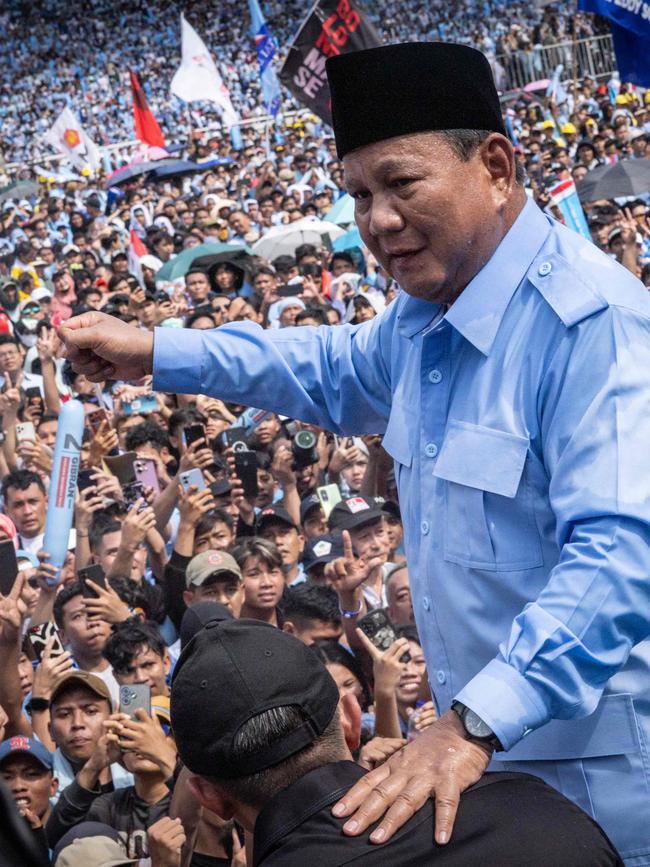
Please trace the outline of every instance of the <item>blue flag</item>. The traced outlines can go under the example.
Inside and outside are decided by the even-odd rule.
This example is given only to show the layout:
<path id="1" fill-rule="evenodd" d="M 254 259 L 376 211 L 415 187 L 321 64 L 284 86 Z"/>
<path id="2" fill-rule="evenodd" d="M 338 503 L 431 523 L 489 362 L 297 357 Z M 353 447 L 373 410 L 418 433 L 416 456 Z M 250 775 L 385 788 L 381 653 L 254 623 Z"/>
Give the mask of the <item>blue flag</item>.
<path id="1" fill-rule="evenodd" d="M 280 107 L 281 101 L 280 85 L 272 61 L 277 52 L 277 44 L 269 31 L 260 8 L 258 0 L 249 0 L 249 6 L 251 18 L 251 31 L 254 37 L 258 61 L 260 69 L 262 96 L 268 114 L 275 118 Z"/>
<path id="2" fill-rule="evenodd" d="M 611 27 L 617 61 L 621 80 L 643 87 L 650 87 L 650 3 L 646 0 L 579 0 L 578 5 L 581 10 L 601 15 L 609 19 Z"/>

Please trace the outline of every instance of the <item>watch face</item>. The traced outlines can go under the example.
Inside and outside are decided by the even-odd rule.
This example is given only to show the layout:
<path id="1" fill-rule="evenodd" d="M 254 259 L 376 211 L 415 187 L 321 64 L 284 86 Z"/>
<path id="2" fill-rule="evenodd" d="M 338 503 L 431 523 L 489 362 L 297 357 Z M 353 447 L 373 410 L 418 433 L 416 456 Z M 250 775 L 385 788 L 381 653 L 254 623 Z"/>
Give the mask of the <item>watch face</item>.
<path id="1" fill-rule="evenodd" d="M 463 722 L 467 731 L 472 737 L 479 738 L 488 738 L 493 737 L 493 730 L 472 710 L 467 708 L 463 718 Z"/>

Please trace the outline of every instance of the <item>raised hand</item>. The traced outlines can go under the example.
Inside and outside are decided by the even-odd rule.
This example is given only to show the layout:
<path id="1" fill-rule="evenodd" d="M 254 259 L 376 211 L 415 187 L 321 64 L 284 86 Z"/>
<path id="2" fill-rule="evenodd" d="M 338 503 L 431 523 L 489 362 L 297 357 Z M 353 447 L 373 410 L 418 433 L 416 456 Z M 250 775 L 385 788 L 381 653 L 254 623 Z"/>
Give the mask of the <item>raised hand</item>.
<path id="1" fill-rule="evenodd" d="M 57 330 L 64 347 L 64 352 L 76 373 L 83 373 L 91 382 L 101 382 L 108 378 L 127 380 L 137 380 L 153 371 L 153 333 L 144 330 L 136 329 L 112 316 L 94 310 L 68 320 Z"/>
<path id="2" fill-rule="evenodd" d="M 0 636 L 7 642 L 17 638 L 20 633 L 23 621 L 27 613 L 27 605 L 21 598 L 25 580 L 24 573 L 19 573 L 10 592 L 7 596 L 0 595 Z"/>
<path id="3" fill-rule="evenodd" d="M 355 558 L 351 538 L 348 531 L 344 530 L 342 534 L 344 555 L 328 564 L 325 569 L 325 578 L 329 580 L 339 596 L 342 607 L 352 610 L 359 601 L 358 592 L 364 582 L 375 577 L 375 571 L 381 568 L 383 558 L 377 557 L 368 559 L 362 558 Z"/>

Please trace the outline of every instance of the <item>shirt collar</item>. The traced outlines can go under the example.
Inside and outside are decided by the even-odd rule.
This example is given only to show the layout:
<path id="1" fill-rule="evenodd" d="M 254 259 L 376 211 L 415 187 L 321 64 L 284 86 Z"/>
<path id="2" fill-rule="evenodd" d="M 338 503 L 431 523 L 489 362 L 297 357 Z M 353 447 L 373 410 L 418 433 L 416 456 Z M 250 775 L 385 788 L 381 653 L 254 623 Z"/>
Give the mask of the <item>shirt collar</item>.
<path id="1" fill-rule="evenodd" d="M 254 832 L 254 844 L 253 863 L 255 867 L 264 859 L 278 842 L 297 828 L 313 815 L 334 803 L 348 791 L 356 781 L 366 773 L 362 768 L 349 760 L 325 765 L 312 771 L 274 797 L 261 811 L 256 821 Z"/>
<path id="2" fill-rule="evenodd" d="M 529 198 L 526 204 L 490 259 L 467 286 L 445 315 L 445 319 L 484 355 L 489 355 L 504 314 L 515 291 L 520 284 L 550 232 L 550 223 L 535 203 Z"/>

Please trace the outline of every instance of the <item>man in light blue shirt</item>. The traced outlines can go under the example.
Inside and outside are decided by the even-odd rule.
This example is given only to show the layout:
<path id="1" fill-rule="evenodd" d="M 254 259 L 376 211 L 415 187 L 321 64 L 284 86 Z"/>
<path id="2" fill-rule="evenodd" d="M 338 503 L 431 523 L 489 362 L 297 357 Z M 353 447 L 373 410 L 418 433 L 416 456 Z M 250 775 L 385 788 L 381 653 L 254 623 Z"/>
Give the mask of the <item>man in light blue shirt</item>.
<path id="1" fill-rule="evenodd" d="M 485 58 L 468 47 L 435 43 L 388 46 L 333 58 L 328 64 L 336 139 L 361 234 L 372 253 L 405 290 L 383 315 L 359 326 L 264 330 L 250 323 L 228 324 L 213 332 L 159 329 L 153 338 L 93 312 L 72 320 L 60 331 L 74 367 L 93 379 L 137 377 L 153 370 L 156 390 L 208 394 L 269 409 L 346 435 L 381 432 L 396 469 L 415 614 L 440 719 L 402 751 L 364 778 L 334 808 L 335 815 L 350 816 L 344 831 L 358 835 L 384 814 L 370 839 L 386 841 L 430 795 L 436 798 L 436 842 L 449 840 L 460 792 L 490 769 L 526 771 L 542 777 L 584 808 L 602 825 L 630 867 L 650 866 L 650 643 L 650 507 L 648 461 L 650 434 L 650 302 L 639 281 L 583 238 L 550 220 L 524 195 Z M 472 106 L 469 119 L 445 93 L 450 79 L 459 84 L 458 102 Z M 347 610 L 358 602 L 350 586 Z"/>

